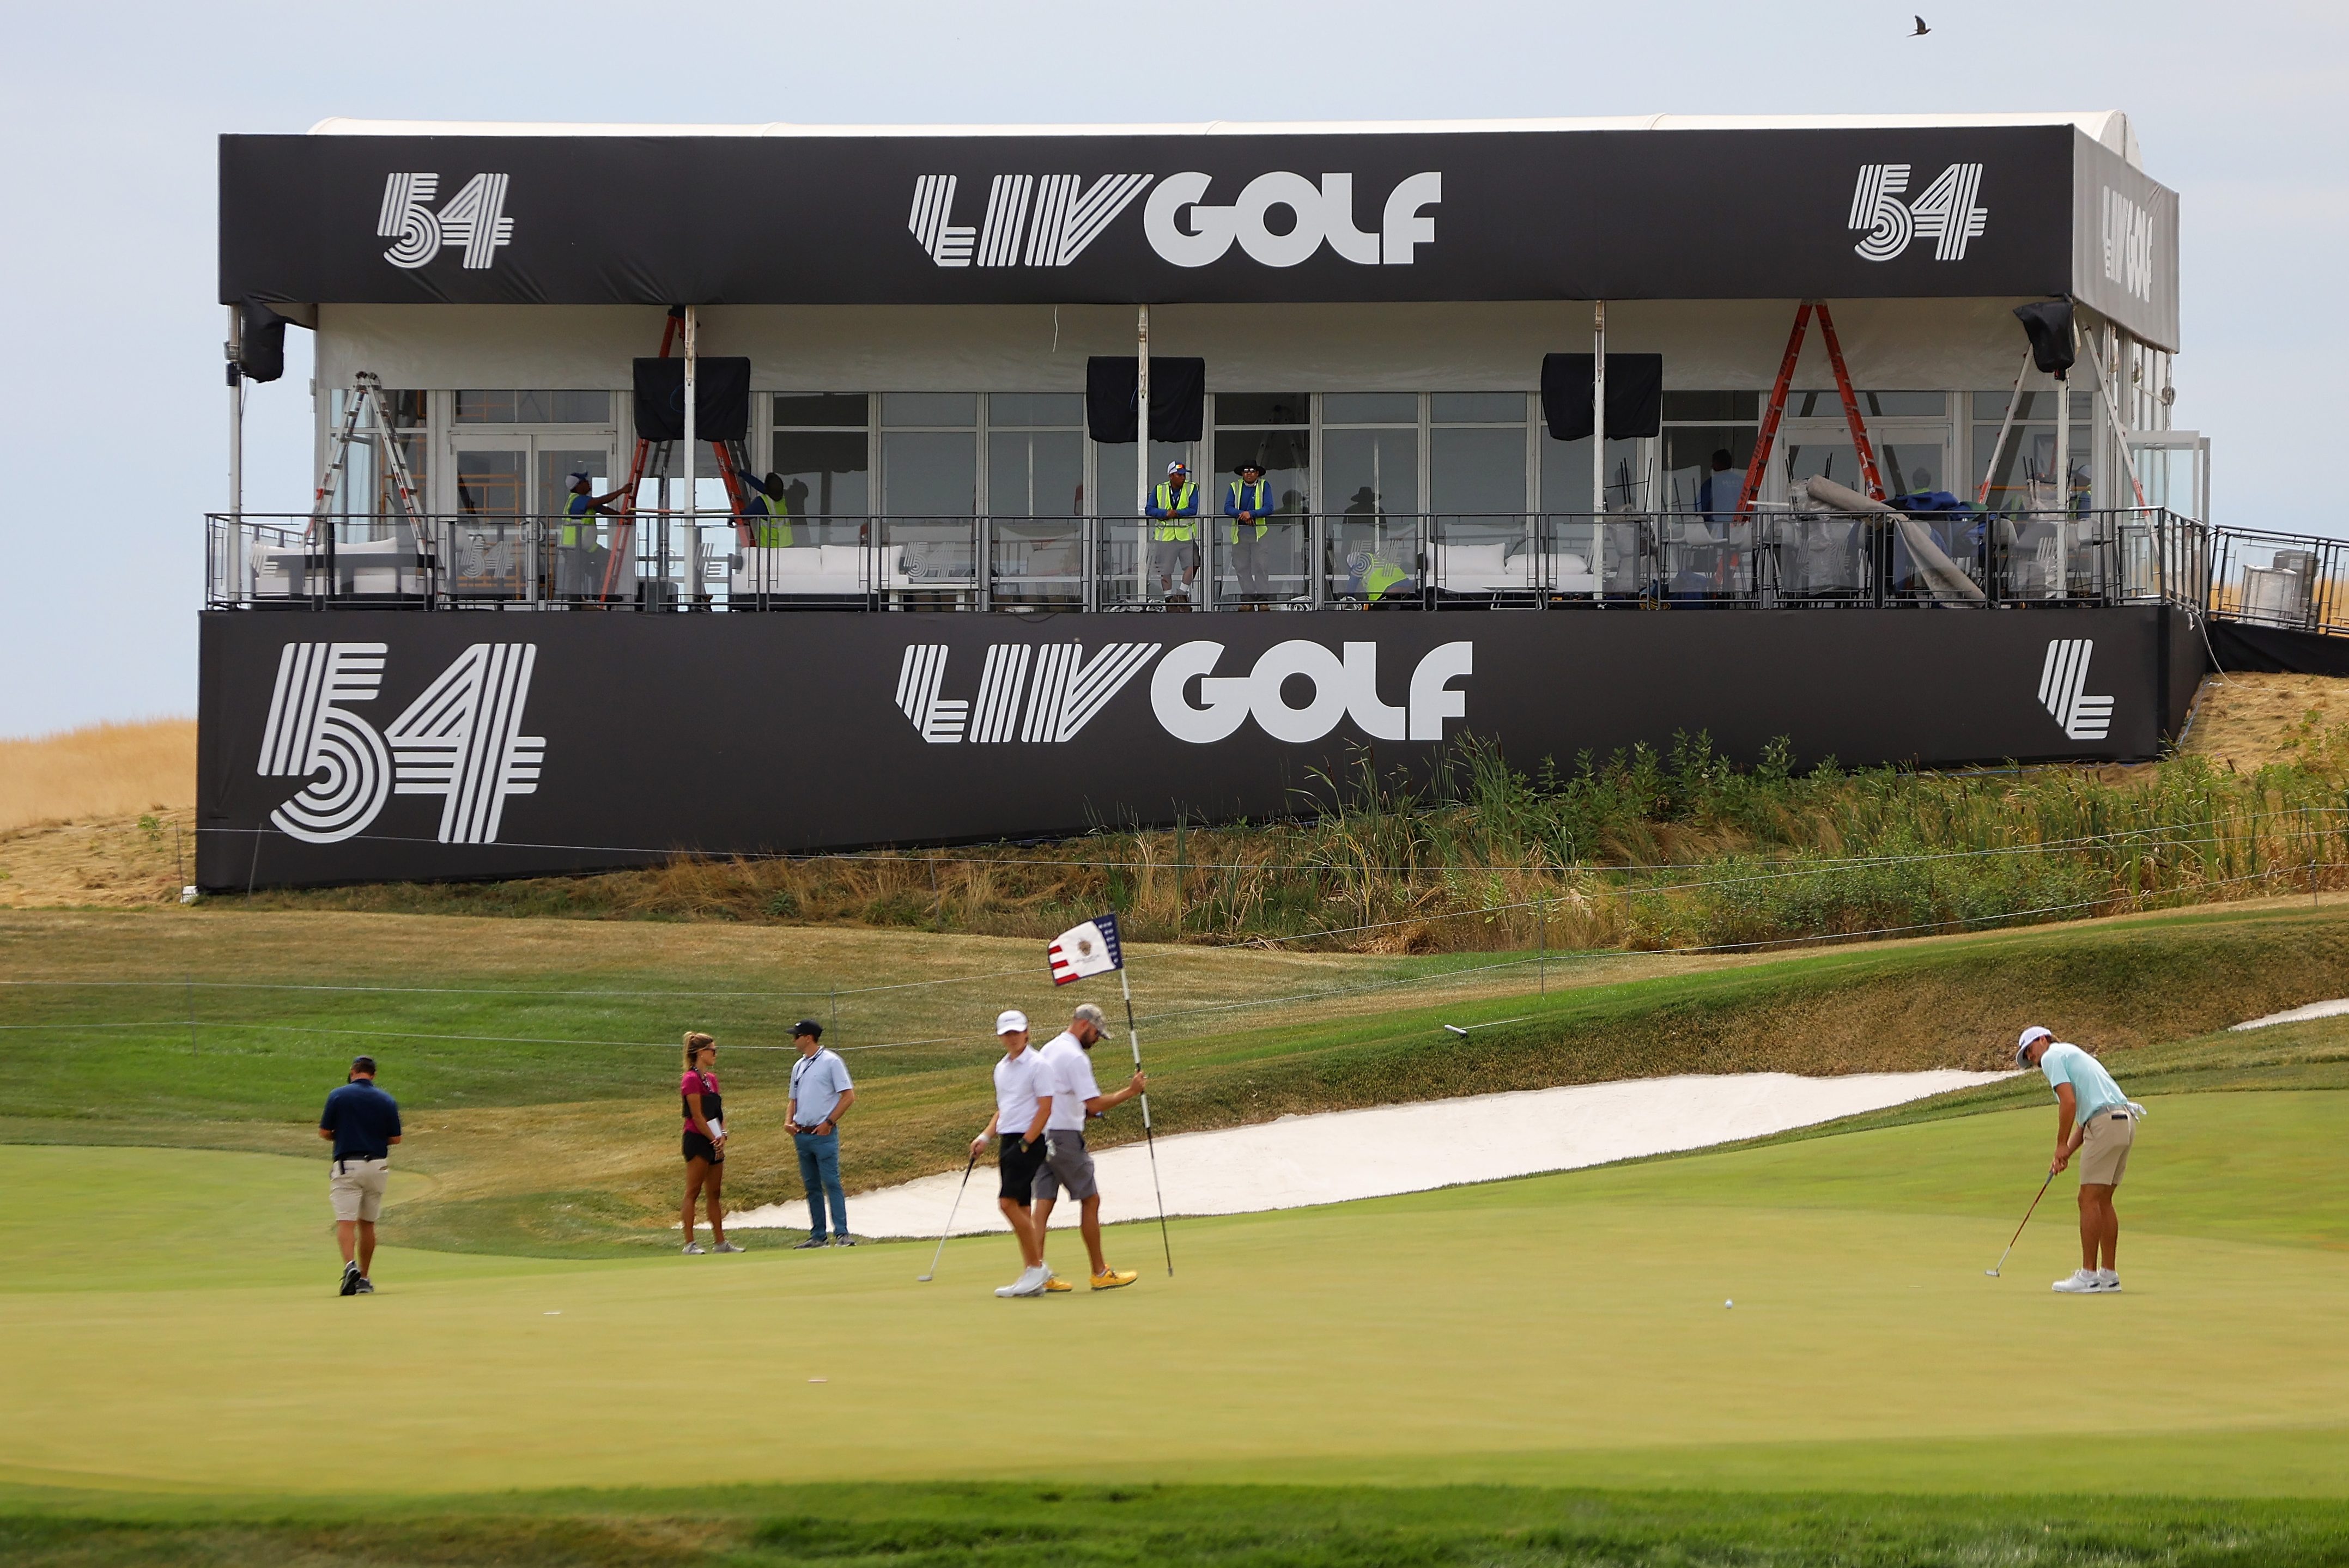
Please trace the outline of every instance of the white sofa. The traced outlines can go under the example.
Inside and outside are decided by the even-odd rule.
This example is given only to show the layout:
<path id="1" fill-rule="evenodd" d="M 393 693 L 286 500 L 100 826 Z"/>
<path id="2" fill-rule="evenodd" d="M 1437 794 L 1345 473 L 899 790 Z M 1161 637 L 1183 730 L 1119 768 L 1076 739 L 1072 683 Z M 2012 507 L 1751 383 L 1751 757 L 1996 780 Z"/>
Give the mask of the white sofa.
<path id="1" fill-rule="evenodd" d="M 428 591 L 423 562 L 413 547 L 402 539 L 336 543 L 330 588 L 323 552 L 315 552 L 305 545 L 252 548 L 247 558 L 252 574 L 250 594 L 256 599 L 306 596 L 325 592 L 345 595 L 419 595 Z"/>
<path id="2" fill-rule="evenodd" d="M 1526 593 L 1538 591 L 1588 593 L 1599 588 L 1599 580 L 1583 553 L 1561 552 L 1537 553 L 1526 541 L 1499 541 L 1468 543 L 1439 542 L 1433 546 L 1434 585 L 1441 592 L 1458 593 Z"/>
<path id="3" fill-rule="evenodd" d="M 869 593 L 868 550 L 859 544 L 821 544 L 769 548 L 750 547 L 738 550 L 731 558 L 730 589 L 734 597 L 856 597 Z"/>

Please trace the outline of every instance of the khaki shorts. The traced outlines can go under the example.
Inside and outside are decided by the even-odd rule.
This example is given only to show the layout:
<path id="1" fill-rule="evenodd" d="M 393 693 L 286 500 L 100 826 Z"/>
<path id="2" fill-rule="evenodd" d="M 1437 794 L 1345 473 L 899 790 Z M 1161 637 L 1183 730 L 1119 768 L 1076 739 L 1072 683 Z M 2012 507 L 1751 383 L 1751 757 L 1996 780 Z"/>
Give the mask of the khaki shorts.
<path id="1" fill-rule="evenodd" d="M 2133 1141 L 2135 1119 L 2127 1108 L 2116 1108 L 2098 1112 L 2085 1126 L 2080 1155 L 2079 1178 L 2082 1183 L 2116 1187 L 2122 1181 Z"/>
<path id="2" fill-rule="evenodd" d="M 354 1221 L 375 1222 L 379 1214 L 388 1184 L 388 1160 L 352 1160 L 335 1161 L 330 1168 L 330 1197 L 336 1220 L 346 1222 Z"/>

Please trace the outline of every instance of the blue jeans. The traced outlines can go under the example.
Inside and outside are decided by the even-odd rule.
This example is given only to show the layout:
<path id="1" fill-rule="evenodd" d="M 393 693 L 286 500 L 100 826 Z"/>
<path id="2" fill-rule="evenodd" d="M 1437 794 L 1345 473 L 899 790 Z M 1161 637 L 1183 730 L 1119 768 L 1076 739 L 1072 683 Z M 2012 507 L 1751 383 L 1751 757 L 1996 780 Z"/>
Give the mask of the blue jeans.
<path id="1" fill-rule="evenodd" d="M 822 1239 L 826 1234 L 824 1207 L 825 1197 L 829 1196 L 832 1234 L 846 1235 L 845 1200 L 839 1168 L 839 1137 L 836 1130 L 828 1136 L 804 1132 L 793 1135 L 801 1174 L 811 1213 L 810 1235 Z"/>

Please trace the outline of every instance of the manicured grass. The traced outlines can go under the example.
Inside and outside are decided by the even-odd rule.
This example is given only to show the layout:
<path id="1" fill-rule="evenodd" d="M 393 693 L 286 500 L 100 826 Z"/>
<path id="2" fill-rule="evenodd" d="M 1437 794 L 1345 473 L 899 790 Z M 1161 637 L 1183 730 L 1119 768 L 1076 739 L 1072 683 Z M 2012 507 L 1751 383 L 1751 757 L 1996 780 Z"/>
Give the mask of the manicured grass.
<path id="1" fill-rule="evenodd" d="M 1543 1568 L 1598 1564 L 1786 1568 L 1826 1563 L 1862 1568 L 2004 1563 L 2019 1568 L 2186 1568 L 2240 1563 L 2281 1568 L 2338 1563 L 2349 1549 L 2349 1507 L 2328 1501 L 1796 1496 L 1681 1492 L 1592 1492 L 1511 1488 L 1103 1487 L 1073 1482 L 1050 1485 L 778 1487 L 502 1498 L 485 1504 L 391 1505 L 366 1517 L 334 1504 L 191 1505 L 187 1500 L 115 1500 L 71 1513 L 43 1511 L 40 1499 L 1 1493 L 0 1548 L 11 1563 L 84 1567 L 158 1562 L 275 1565 L 326 1563 L 706 1565 L 804 1562 L 919 1568 L 948 1564 L 1227 1564 L 1289 1568 Z"/>
<path id="2" fill-rule="evenodd" d="M 1024 1480 L 1040 1484 L 1474 1482 L 1819 1491 L 2349 1496 L 2349 1197 L 2331 1176 L 2349 1122 L 2349 1095 L 2275 1092 L 2147 1097 L 2153 1109 L 2124 1193 L 2124 1295 L 2075 1300 L 2044 1288 L 2073 1262 L 2069 1181 L 2050 1196 L 2001 1280 L 1983 1277 L 2039 1178 L 2053 1119 L 2041 1108 L 1317 1210 L 1177 1223 L 1174 1279 L 1152 1266 L 1153 1235 L 1114 1232 L 1111 1253 L 1146 1272 L 1131 1290 L 1022 1303 L 990 1296 L 1015 1262 L 999 1238 L 951 1243 L 936 1284 L 916 1284 L 926 1247 L 572 1263 L 387 1250 L 373 1298 L 335 1299 L 320 1166 L 254 1154 L 0 1148 L 0 1342 L 39 1351 L 0 1357 L 0 1479 L 22 1484 L 336 1498 L 357 1477 L 385 1499 L 554 1487 Z M 1004 1377 L 1037 1377 L 1031 1413 L 1006 1419 Z"/>
<path id="3" fill-rule="evenodd" d="M 10 975 L 100 982 L 181 973 L 221 982 L 396 987 L 366 991 L 1 986 L 0 1137 L 21 1141 L 150 1143 L 315 1153 L 316 1106 L 357 1049 L 377 1054 L 411 1125 L 400 1162 L 418 1182 L 390 1222 L 401 1239 L 451 1249 L 554 1255 L 625 1253 L 664 1243 L 676 1189 L 673 1026 L 709 1025 L 720 1036 L 734 1144 L 728 1198 L 737 1207 L 797 1196 L 797 1169 L 780 1130 L 788 1053 L 770 1049 L 802 1012 L 832 1016 L 826 977 L 852 975 L 869 986 L 988 975 L 967 984 L 855 993 L 835 1030 L 864 1090 L 846 1155 L 853 1189 L 959 1166 L 962 1142 L 985 1119 L 992 1013 L 1008 1001 L 1052 1020 L 1078 998 L 1042 979 L 1032 944 L 888 933 L 197 911 L 166 915 L 0 915 L 0 959 Z M 1609 955 L 1447 982 L 1471 957 L 1407 960 L 1143 947 L 1133 960 L 1160 1127 L 1169 1132 L 1265 1120 L 1288 1113 L 1633 1076 L 1775 1069 L 1815 1074 L 2003 1064 L 2019 1022 L 2042 1017 L 2107 1057 L 2133 1088 L 2175 1070 L 2177 1088 L 2247 1081 L 2236 1046 L 2172 1058 L 2174 1042 L 2251 1015 L 2349 991 L 2349 908 L 2220 909 L 1910 944 L 1817 950 L 1731 965 Z M 2316 1083 L 2339 1071 L 2301 1050 L 2261 1081 Z M 1965 1107 L 2038 1099 L 2028 1087 L 1989 1091 Z M 1228 1007 L 1367 985 L 1332 999 Z M 1107 1142 L 1139 1134 L 1117 1120 L 1101 1130 Z M 1439 1026 L 1491 1024 L 1459 1040 Z"/>

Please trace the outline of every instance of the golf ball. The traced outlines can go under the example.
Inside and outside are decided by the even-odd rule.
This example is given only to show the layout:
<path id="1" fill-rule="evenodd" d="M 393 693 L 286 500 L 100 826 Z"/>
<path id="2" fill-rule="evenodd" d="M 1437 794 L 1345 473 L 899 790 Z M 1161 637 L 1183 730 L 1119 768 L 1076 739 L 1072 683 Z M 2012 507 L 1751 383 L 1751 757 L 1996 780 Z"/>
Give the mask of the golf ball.
<path id="1" fill-rule="evenodd" d="M 1724 1309 L 1733 1308 L 1733 1300 L 1724 1300 Z"/>

